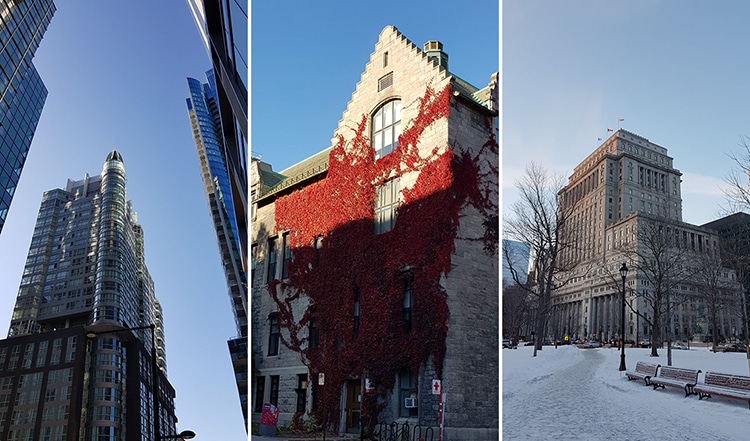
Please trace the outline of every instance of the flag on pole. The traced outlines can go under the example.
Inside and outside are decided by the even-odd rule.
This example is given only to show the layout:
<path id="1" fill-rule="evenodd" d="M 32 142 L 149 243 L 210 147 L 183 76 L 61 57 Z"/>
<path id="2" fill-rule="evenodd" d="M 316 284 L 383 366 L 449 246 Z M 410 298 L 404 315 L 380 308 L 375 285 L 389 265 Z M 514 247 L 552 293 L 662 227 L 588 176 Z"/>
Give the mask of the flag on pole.
<path id="1" fill-rule="evenodd" d="M 613 132 L 613 129 L 609 128 L 607 130 L 608 134 L 609 132 Z"/>
<path id="2" fill-rule="evenodd" d="M 619 122 L 623 122 L 624 120 L 624 118 L 619 118 L 618 120 Z"/>
<path id="3" fill-rule="evenodd" d="M 602 141 L 602 138 L 600 137 L 596 139 L 600 142 Z"/>

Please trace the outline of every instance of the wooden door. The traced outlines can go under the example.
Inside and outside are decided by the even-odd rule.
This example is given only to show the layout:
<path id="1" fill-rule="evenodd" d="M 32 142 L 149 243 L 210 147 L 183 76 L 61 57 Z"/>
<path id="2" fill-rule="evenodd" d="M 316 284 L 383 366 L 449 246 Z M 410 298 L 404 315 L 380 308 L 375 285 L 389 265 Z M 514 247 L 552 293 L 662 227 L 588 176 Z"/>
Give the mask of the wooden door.
<path id="1" fill-rule="evenodd" d="M 348 380 L 346 383 L 346 431 L 349 433 L 359 433 L 359 420 L 361 409 L 360 401 L 361 393 L 361 385 L 360 380 Z"/>

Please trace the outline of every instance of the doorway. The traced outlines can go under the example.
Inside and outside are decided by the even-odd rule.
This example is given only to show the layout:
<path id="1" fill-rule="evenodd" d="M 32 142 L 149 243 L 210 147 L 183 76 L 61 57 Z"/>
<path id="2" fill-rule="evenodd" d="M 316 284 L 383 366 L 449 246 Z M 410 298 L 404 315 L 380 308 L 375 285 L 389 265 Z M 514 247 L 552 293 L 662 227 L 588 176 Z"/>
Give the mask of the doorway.
<path id="1" fill-rule="evenodd" d="M 346 385 L 346 433 L 360 433 L 359 423 L 361 411 L 361 384 L 360 380 L 347 380 Z"/>

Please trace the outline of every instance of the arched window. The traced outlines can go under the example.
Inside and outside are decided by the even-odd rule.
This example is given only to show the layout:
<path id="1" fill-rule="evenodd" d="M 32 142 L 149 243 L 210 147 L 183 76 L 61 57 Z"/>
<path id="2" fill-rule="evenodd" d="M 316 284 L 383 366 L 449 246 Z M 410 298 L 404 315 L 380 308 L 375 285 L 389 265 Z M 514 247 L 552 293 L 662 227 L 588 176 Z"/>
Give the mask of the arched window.
<path id="1" fill-rule="evenodd" d="M 376 160 L 397 149 L 398 137 L 401 133 L 401 100 L 396 99 L 387 102 L 382 106 L 378 110 L 374 115 L 372 121 L 372 144 Z"/>

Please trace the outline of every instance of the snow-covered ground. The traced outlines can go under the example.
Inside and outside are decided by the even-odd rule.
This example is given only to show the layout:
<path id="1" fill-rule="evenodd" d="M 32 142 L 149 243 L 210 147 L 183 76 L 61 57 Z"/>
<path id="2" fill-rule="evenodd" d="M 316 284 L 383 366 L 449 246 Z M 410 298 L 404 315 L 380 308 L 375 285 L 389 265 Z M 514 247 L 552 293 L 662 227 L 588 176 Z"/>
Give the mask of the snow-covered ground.
<path id="1" fill-rule="evenodd" d="M 671 387 L 655 390 L 640 380 L 628 381 L 626 376 L 618 370 L 620 362 L 620 351 L 614 348 L 580 349 L 574 346 L 546 346 L 533 357 L 533 346 L 502 350 L 502 440 L 658 440 L 662 441 L 705 440 L 750 440 L 750 410 L 747 402 L 714 396 L 700 401 L 697 395 L 686 397 L 682 389 Z M 672 351 L 672 366 L 702 370 L 697 379 L 702 382 L 704 372 L 711 371 L 750 376 L 747 359 L 744 353 L 714 353 L 702 347 Z M 650 349 L 626 348 L 626 365 L 629 370 L 634 370 L 637 361 L 647 361 L 667 365 L 666 349 L 659 349 L 659 357 L 650 357 Z"/>

